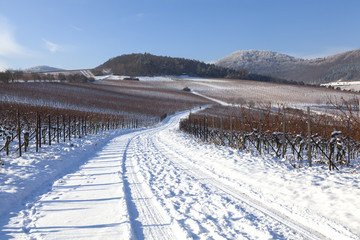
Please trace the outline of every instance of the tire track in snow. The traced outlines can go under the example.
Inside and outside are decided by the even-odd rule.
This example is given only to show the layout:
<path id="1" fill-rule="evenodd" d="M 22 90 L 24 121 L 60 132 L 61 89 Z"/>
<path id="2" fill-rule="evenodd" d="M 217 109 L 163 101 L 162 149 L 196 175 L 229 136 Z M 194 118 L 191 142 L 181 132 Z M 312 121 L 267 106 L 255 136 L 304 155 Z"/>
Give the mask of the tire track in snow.
<path id="1" fill-rule="evenodd" d="M 231 199 L 235 200 L 244 204 L 249 208 L 255 209 L 263 214 L 264 214 L 277 222 L 293 230 L 307 239 L 327 239 L 324 235 L 320 233 L 308 226 L 306 226 L 284 215 L 276 210 L 270 208 L 235 189 L 217 180 L 212 176 L 200 170 L 196 167 L 190 164 L 191 161 L 184 157 L 182 153 L 177 152 L 169 148 L 164 142 L 160 142 L 158 137 L 156 139 L 156 134 L 163 130 L 167 130 L 174 127 L 178 121 L 178 118 L 174 118 L 169 121 L 166 127 L 152 129 L 141 135 L 142 138 L 146 138 L 149 143 L 146 147 L 146 149 L 137 149 L 139 156 L 142 150 L 145 151 L 151 152 L 152 155 L 156 155 L 161 158 L 169 160 L 174 165 L 181 169 L 185 173 L 189 174 L 194 180 L 199 182 L 211 190 L 213 193 L 225 195 Z M 142 145 L 139 142 L 138 146 Z"/>
<path id="2" fill-rule="evenodd" d="M 320 233 L 308 226 L 306 226 L 286 216 L 274 209 L 269 208 L 260 202 L 251 198 L 230 186 L 218 181 L 213 177 L 205 172 L 200 170 L 198 167 L 192 166 L 191 161 L 184 156 L 180 153 L 174 150 L 169 148 L 164 142 L 161 142 L 158 137 L 153 144 L 158 150 L 160 152 L 168 154 L 168 158 L 176 165 L 192 176 L 198 181 L 215 190 L 215 192 L 221 192 L 225 194 L 231 198 L 240 201 L 245 204 L 252 208 L 256 209 L 268 216 L 272 218 L 280 223 L 285 225 L 306 237 L 306 239 L 328 239 L 326 236 Z M 179 160 L 181 161 L 174 161 L 174 159 Z"/>
<path id="3" fill-rule="evenodd" d="M 136 207 L 134 202 L 132 200 L 132 196 L 130 186 L 130 184 L 126 175 L 127 173 L 126 161 L 128 153 L 128 149 L 131 142 L 131 138 L 126 145 L 123 151 L 122 166 L 122 176 L 124 187 L 124 191 L 125 199 L 128 210 L 130 221 L 131 228 L 133 236 L 137 239 L 144 239 L 144 234 L 142 230 L 142 224 L 136 219 L 139 217 L 139 213 Z"/>
<path id="4" fill-rule="evenodd" d="M 156 196 L 168 212 L 183 229 L 187 231 L 187 237 L 196 239 L 201 238 L 227 239 L 236 238 L 236 233 L 231 237 L 223 233 L 221 228 L 212 215 L 216 207 L 214 204 L 210 206 L 199 201 L 205 198 L 213 198 L 212 192 L 204 185 L 199 183 L 185 172 L 178 174 L 183 170 L 176 166 L 158 149 L 153 146 L 152 136 L 143 136 L 136 143 L 136 154 L 140 157 L 143 175 L 147 175 L 147 180 L 153 191 Z"/>
<path id="5" fill-rule="evenodd" d="M 137 156 L 134 152 L 134 147 L 132 141 L 142 134 L 148 131 L 144 131 L 128 140 L 128 142 L 124 150 L 122 167 L 123 169 L 123 175 L 124 189 L 126 201 L 130 218 L 131 225 L 134 237 L 137 239 L 154 239 L 158 240 L 163 239 L 178 239 L 179 235 L 177 234 L 183 235 L 179 227 L 174 225 L 171 218 L 170 218 L 156 201 L 150 189 L 146 184 L 141 174 L 139 173 L 136 158 Z"/>

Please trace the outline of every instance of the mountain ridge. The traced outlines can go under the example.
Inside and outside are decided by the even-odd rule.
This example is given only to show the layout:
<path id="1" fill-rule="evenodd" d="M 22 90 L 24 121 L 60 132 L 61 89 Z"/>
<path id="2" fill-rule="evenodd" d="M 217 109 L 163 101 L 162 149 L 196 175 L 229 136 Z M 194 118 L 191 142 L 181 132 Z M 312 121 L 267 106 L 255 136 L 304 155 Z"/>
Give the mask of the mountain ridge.
<path id="1" fill-rule="evenodd" d="M 245 69 L 252 73 L 261 74 L 293 81 L 314 84 L 318 84 L 336 81 L 360 81 L 360 49 L 356 49 L 323 58 L 307 59 L 298 58 L 288 55 L 271 51 L 263 50 L 241 50 L 234 52 L 227 56 L 216 61 L 214 65 L 236 69 Z"/>
<path id="2" fill-rule="evenodd" d="M 297 83 L 267 76 L 263 76 L 259 74 L 251 74 L 246 70 L 243 69 L 237 70 L 232 69 L 205 63 L 200 61 L 182 58 L 177 58 L 165 56 L 158 56 L 147 53 L 134 53 L 132 54 L 126 54 L 112 58 L 95 68 L 92 72 L 96 75 L 100 75 L 104 73 L 111 73 L 117 75 L 140 76 L 178 75 L 187 75 L 195 77 L 227 78 L 236 79 L 242 79 L 269 82 Z"/>
<path id="3" fill-rule="evenodd" d="M 41 73 L 42 72 L 49 72 L 60 71 L 64 71 L 64 69 L 52 67 L 45 65 L 38 65 L 40 66 L 36 66 L 25 69 L 24 72 L 35 72 L 33 73 L 37 72 Z"/>

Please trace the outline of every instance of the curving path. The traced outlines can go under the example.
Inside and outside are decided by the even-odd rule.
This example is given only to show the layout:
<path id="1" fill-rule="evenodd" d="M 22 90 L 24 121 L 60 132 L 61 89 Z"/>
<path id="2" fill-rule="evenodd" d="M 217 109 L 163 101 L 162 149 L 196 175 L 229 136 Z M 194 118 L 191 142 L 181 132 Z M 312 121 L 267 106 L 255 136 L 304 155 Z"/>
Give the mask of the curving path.
<path id="1" fill-rule="evenodd" d="M 195 159 L 214 161 L 214 156 L 208 152 L 197 152 L 196 148 L 186 149 L 176 137 L 176 129 L 181 118 L 186 116 L 188 112 L 176 114 L 154 128 L 137 131 L 116 137 L 94 156 L 89 159 L 79 170 L 56 181 L 49 192 L 39 197 L 37 201 L 26 205 L 25 209 L 13 216 L 3 230 L 10 236 L 20 239 L 187 239 L 332 239 L 331 233 L 299 218 L 294 217 L 244 193 L 241 184 L 236 184 L 205 164 L 200 166 Z M 351 232 L 334 227 L 336 232 L 345 238 L 352 238 Z M 324 224 L 332 225 L 331 221 Z"/>

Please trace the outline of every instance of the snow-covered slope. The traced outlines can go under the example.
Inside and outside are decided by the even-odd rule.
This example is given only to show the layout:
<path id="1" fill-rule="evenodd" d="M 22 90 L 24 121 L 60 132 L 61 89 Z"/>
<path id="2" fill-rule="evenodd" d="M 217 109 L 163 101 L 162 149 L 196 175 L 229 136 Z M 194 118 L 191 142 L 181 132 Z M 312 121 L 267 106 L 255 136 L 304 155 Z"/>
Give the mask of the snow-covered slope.
<path id="1" fill-rule="evenodd" d="M 237 51 L 215 62 L 216 65 L 224 67 L 229 67 L 237 70 L 244 69 L 254 73 L 268 75 L 289 80 L 308 83 L 323 83 L 341 80 L 346 81 L 353 81 L 360 80 L 360 49 L 358 49 L 327 57 L 308 60 L 297 58 L 287 55 L 270 51 L 260 50 L 245 50 Z"/>
<path id="2" fill-rule="evenodd" d="M 216 65 L 238 69 L 245 69 L 251 72 L 258 73 L 267 74 L 273 72 L 280 71 L 282 67 L 289 67 L 295 64 L 300 64 L 305 63 L 303 59 L 293 57 L 288 55 L 275 52 L 271 51 L 261 50 L 239 50 L 215 62 Z"/>
<path id="3" fill-rule="evenodd" d="M 64 69 L 57 68 L 44 65 L 40 65 L 42 66 L 37 66 L 25 69 L 24 71 L 27 72 L 48 72 L 63 71 Z"/>

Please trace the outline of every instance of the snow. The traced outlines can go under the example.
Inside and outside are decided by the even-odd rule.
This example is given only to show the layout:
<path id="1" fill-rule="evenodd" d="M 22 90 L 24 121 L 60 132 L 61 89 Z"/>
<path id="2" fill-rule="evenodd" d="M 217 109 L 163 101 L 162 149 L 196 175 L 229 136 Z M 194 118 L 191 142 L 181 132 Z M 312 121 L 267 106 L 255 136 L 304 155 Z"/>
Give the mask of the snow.
<path id="1" fill-rule="evenodd" d="M 343 79 L 340 79 L 340 80 L 328 83 L 322 84 L 320 85 L 323 86 L 327 87 L 330 86 L 338 88 L 336 87 L 338 87 L 343 90 L 360 91 L 360 81 L 350 81 L 352 82 L 347 81 L 343 81 Z"/>
<path id="2" fill-rule="evenodd" d="M 340 81 L 335 81 L 330 83 L 320 84 L 323 86 L 343 86 L 358 85 L 360 84 L 360 81 L 350 81 L 352 82 L 346 81 L 342 81 L 342 79 L 338 80 Z"/>
<path id="3" fill-rule="evenodd" d="M 162 76 L 134 76 L 134 78 L 138 78 L 140 80 L 138 81 L 147 82 L 166 82 L 181 81 L 185 81 L 202 82 L 207 83 L 205 82 L 212 83 L 224 83 L 228 82 L 226 80 L 212 79 L 197 77 L 193 77 L 186 75 L 174 76 L 176 75 L 164 75 Z M 120 75 L 115 75 L 111 74 L 109 75 L 99 76 L 95 76 L 95 80 L 107 80 L 105 79 L 114 80 L 124 80 L 124 78 L 129 78 L 132 76 Z"/>
<path id="4" fill-rule="evenodd" d="M 199 96 L 203 97 L 207 99 L 215 102 L 223 106 L 232 106 L 232 105 L 218 99 L 217 99 L 210 97 L 207 96 L 199 93 L 195 91 L 191 91 L 191 93 L 192 93 Z"/>
<path id="5" fill-rule="evenodd" d="M 139 81 L 150 82 L 169 82 L 173 81 L 173 77 L 171 76 L 151 76 L 153 77 L 147 76 L 136 76 L 134 77 L 139 79 Z M 112 80 L 124 80 L 124 78 L 130 78 L 130 76 L 117 75 L 113 75 L 111 74 L 109 75 L 99 76 L 95 76 L 95 80 L 107 80 L 105 79 Z"/>
<path id="6" fill-rule="evenodd" d="M 358 169 L 351 172 L 345 169 L 338 172 L 331 172 L 321 167 L 294 169 L 287 161 L 267 155 L 260 156 L 253 153 L 203 143 L 178 130 L 178 120 L 187 116 L 190 112 L 183 112 L 167 118 L 155 127 L 135 130 L 126 130 L 104 133 L 99 136 L 87 136 L 70 143 L 64 143 L 42 148 L 40 153 L 27 153 L 21 158 L 1 156 L 6 165 L 1 167 L 0 220 L 1 226 L 0 239 L 14 238 L 19 239 L 287 239 L 360 239 L 360 185 Z"/>

